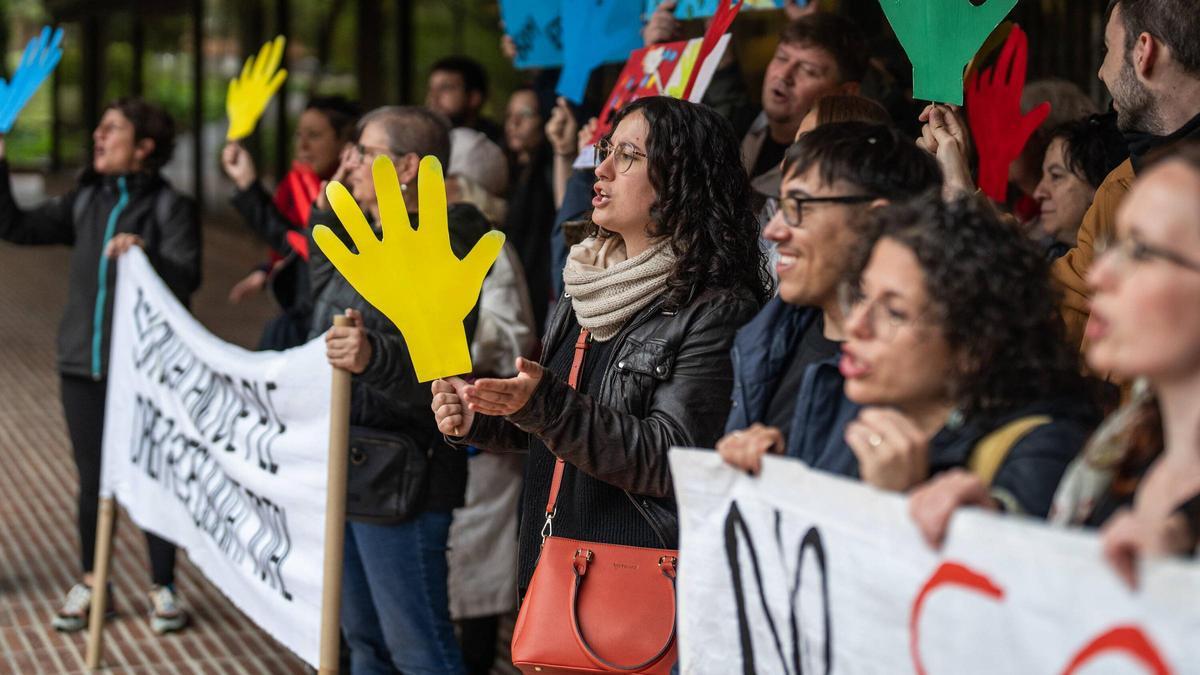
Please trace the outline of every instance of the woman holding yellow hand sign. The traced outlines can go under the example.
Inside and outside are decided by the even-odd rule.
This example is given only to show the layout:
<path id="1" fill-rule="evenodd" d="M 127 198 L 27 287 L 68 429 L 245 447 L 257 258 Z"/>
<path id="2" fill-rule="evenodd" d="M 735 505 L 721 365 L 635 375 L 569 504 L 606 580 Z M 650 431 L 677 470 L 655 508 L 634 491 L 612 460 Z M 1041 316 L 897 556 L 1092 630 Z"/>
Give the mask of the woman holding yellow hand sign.
<path id="1" fill-rule="evenodd" d="M 664 550 L 677 547 L 676 509 L 666 453 L 671 446 L 713 447 L 729 409 L 732 380 L 730 349 L 735 331 L 755 314 L 768 295 L 768 275 L 758 241 L 749 183 L 740 161 L 737 139 L 728 123 L 707 107 L 655 96 L 632 103 L 619 114 L 613 132 L 598 144 L 592 236 L 571 250 L 564 276 L 566 291 L 548 327 L 542 364 L 518 358 L 516 378 L 482 379 L 470 384 L 457 378 L 435 381 L 433 409 L 442 433 L 485 450 L 529 452 L 519 541 L 518 584 L 522 595 L 531 583 L 544 535 Z M 560 487 L 554 509 L 547 507 L 552 482 Z"/>
<path id="2" fill-rule="evenodd" d="M 409 345 L 389 318 L 365 299 L 330 260 L 323 246 L 311 245 L 308 263 L 315 309 L 309 339 L 325 334 L 329 363 L 352 372 L 350 459 L 345 537 L 341 625 L 349 646 L 353 673 L 401 672 L 413 675 L 463 673 L 465 668 L 448 613 L 446 544 L 453 510 L 463 504 L 467 475 L 466 452 L 434 450 L 444 443 L 428 413 L 430 389 L 417 381 Z M 379 157 L 387 157 L 395 167 L 390 187 L 406 194 L 403 207 L 412 225 L 433 227 L 438 216 L 418 213 L 418 169 L 422 157 L 431 156 L 448 165 L 450 149 L 450 128 L 447 119 L 422 107 L 383 107 L 367 113 L 358 124 L 354 142 L 334 177 L 349 189 L 354 203 L 333 213 L 323 187 L 313 208 L 309 225 L 323 225 L 348 246 L 381 235 L 381 211 L 402 206 L 379 186 L 371 170 Z M 491 228 L 484 216 L 468 204 L 455 204 L 443 211 L 453 252 L 461 258 Z M 354 326 L 329 328 L 333 316 L 347 312 Z M 468 341 L 472 337 L 476 316 L 471 312 L 466 323 Z M 425 279 L 421 281 L 435 287 L 438 279 Z M 401 237 L 398 227 L 389 237 Z"/>

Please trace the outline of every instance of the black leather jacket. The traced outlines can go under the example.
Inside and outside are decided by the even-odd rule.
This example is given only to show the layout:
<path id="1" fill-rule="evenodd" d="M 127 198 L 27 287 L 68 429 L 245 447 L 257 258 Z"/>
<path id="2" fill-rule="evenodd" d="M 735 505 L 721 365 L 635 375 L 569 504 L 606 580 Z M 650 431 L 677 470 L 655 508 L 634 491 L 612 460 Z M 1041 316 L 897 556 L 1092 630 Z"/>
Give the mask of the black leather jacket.
<path id="1" fill-rule="evenodd" d="M 758 303 L 747 293 L 707 290 L 678 312 L 664 312 L 660 298 L 629 320 L 615 338 L 597 397 L 574 391 L 562 379 L 546 374 L 523 409 L 505 419 L 478 415 L 463 441 L 492 452 L 527 452 L 533 435 L 552 452 L 588 476 L 635 495 L 664 498 L 673 496 L 667 453 L 672 446 L 712 447 L 722 433 L 729 406 L 733 379 L 730 352 L 735 332 L 759 311 Z M 564 330 L 573 309 L 568 295 L 558 303 L 546 336 L 546 353 L 553 353 L 563 341 L 574 341 L 577 336 Z"/>

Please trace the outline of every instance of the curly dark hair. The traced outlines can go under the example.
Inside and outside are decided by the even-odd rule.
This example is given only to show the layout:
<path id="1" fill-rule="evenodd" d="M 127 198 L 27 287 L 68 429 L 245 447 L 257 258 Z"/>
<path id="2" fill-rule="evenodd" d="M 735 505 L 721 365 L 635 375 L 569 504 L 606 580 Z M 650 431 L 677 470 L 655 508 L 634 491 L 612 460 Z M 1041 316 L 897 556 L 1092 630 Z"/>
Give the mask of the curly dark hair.
<path id="1" fill-rule="evenodd" d="M 1035 245 L 1011 225 L 999 219 L 991 206 L 972 195 L 945 204 L 937 195 L 925 195 L 910 201 L 881 208 L 872 213 L 879 239 L 891 239 L 913 252 L 923 272 L 926 292 L 951 350 L 962 357 L 962 371 L 951 385 L 961 411 L 969 417 L 998 415 L 1037 401 L 1068 396 L 1080 401 L 1093 398 L 1081 374 L 1078 352 L 1068 346 L 1058 304 L 1058 293 L 1050 284 L 1048 264 Z"/>
<path id="2" fill-rule="evenodd" d="M 641 114 L 647 123 L 648 176 L 657 196 L 649 211 L 655 229 L 650 234 L 667 237 L 677 261 L 668 279 L 665 308 L 680 309 L 705 289 L 744 289 L 762 305 L 770 298 L 770 280 L 766 257 L 760 245 L 757 220 L 752 207 L 752 190 L 740 156 L 740 144 L 729 122 L 708 107 L 667 97 L 645 97 L 626 106 L 613 118 L 612 129 L 631 114 Z"/>

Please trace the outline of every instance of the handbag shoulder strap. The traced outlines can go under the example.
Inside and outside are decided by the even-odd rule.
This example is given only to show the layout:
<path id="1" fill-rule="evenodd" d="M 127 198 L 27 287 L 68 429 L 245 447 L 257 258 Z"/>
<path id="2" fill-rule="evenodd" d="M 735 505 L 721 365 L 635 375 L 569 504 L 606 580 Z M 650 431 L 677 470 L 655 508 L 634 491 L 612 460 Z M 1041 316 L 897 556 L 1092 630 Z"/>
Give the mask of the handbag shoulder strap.
<path id="1" fill-rule="evenodd" d="M 575 345 L 573 358 L 568 380 L 568 385 L 574 389 L 578 388 L 585 353 L 590 343 L 590 332 L 585 328 L 581 328 L 580 333 Z M 556 509 L 556 505 L 565 467 L 565 461 L 559 457 L 555 463 L 555 467 L 545 511 L 548 518 L 552 518 Z"/>

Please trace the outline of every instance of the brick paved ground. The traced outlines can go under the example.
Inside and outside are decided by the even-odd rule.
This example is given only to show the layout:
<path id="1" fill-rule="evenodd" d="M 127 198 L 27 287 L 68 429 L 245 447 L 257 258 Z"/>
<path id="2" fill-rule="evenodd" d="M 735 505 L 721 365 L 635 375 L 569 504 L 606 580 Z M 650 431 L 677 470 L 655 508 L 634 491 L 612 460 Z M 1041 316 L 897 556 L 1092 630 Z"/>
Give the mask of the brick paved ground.
<path id="1" fill-rule="evenodd" d="M 15 247 L 0 241 L 0 674 L 84 673 L 84 634 L 62 635 L 49 628 L 49 619 L 77 574 L 77 543 L 74 525 L 75 474 L 62 415 L 54 357 L 56 331 L 66 293 L 67 249 Z M 149 583 L 143 537 L 123 514 L 120 518 L 112 571 L 118 614 L 106 632 L 106 673 L 232 673 L 236 674 L 303 673 L 308 669 L 284 648 L 255 627 L 180 555 L 178 588 L 193 615 L 194 626 L 184 633 L 157 638 L 150 632 L 145 617 L 150 605 L 145 593 Z M 197 316 L 216 336 L 248 348 L 256 344 L 263 322 L 275 312 L 273 301 L 264 295 L 235 306 L 225 301 L 229 288 L 261 259 L 262 245 L 231 225 L 205 228 L 204 281 L 192 304 Z M 503 620 L 494 674 L 505 675 L 518 673 L 507 660 L 513 615 Z"/>
<path id="2" fill-rule="evenodd" d="M 0 673 L 72 673 L 84 671 L 84 635 L 58 635 L 47 622 L 78 573 L 74 522 L 75 477 L 59 401 L 54 358 L 54 337 L 66 290 L 67 250 L 20 248 L 0 243 Z M 115 549 L 113 575 L 118 614 L 106 630 L 106 673 L 199 673 L 304 673 L 301 662 L 250 623 L 181 556 L 177 586 L 196 620 L 192 630 L 160 638 L 150 632 L 146 621 L 148 576 L 143 537 L 122 515 Z M 263 297 L 233 308 L 223 300 L 231 284 L 256 262 L 262 247 L 238 233 L 208 226 L 206 230 L 205 283 L 195 302 L 197 316 L 217 335 L 248 347 L 256 341 L 263 319 L 272 313 L 270 301 Z"/>

